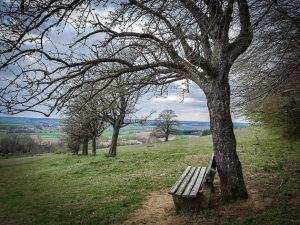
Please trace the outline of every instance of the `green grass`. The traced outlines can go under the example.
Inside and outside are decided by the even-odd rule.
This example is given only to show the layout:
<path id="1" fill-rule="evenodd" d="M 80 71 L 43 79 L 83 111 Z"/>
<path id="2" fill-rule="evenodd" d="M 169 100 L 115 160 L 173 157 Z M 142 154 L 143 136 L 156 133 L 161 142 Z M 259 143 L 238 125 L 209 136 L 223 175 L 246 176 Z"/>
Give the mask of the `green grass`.
<path id="1" fill-rule="evenodd" d="M 187 135 L 178 135 L 175 137 L 175 141 L 176 140 L 189 139 L 189 136 Z"/>
<path id="2" fill-rule="evenodd" d="M 54 154 L 50 157 L 40 159 L 29 163 L 9 166 L 0 166 L 0 224 L 121 224 L 128 218 L 129 214 L 137 209 L 148 194 L 154 191 L 166 190 L 171 187 L 187 165 L 206 165 L 212 152 L 211 136 L 176 140 L 167 142 L 138 145 L 123 146 L 118 148 L 118 154 L 116 158 L 105 158 L 104 156 L 108 149 L 97 150 L 97 156 L 73 156 L 69 154 Z M 247 184 L 258 188 L 275 201 L 268 208 L 260 213 L 237 220 L 231 219 L 220 215 L 212 209 L 203 212 L 177 215 L 186 219 L 188 224 L 196 224 L 198 218 L 204 219 L 209 224 L 297 224 L 292 221 L 300 221 L 299 213 L 299 188 L 300 160 L 299 143 L 286 142 L 277 137 L 271 136 L 265 131 L 254 128 L 236 130 L 238 143 L 237 150 L 243 166 L 245 180 Z M 261 149 L 257 144 L 256 133 L 260 142 L 266 149 Z M 287 178 L 288 181 L 278 188 L 282 180 Z M 211 200 L 217 202 L 217 198 Z"/>

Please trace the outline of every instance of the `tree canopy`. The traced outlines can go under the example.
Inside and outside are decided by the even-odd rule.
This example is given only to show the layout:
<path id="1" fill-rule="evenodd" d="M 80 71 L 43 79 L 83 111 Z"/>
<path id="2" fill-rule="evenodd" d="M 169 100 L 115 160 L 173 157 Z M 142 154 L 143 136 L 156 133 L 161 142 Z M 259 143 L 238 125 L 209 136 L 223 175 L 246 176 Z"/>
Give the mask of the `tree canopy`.
<path id="1" fill-rule="evenodd" d="M 96 156 L 96 138 L 100 136 L 104 131 L 107 127 L 107 122 L 103 120 L 98 117 L 98 111 L 103 110 L 100 106 L 98 97 L 87 102 L 85 101 L 86 97 L 82 94 L 82 95 L 72 99 L 72 101 L 68 103 L 64 111 L 63 128 L 64 133 L 68 136 L 65 139 L 69 148 L 71 149 L 73 153 L 77 155 L 79 150 L 80 144 L 84 144 L 83 145 L 82 155 L 88 155 L 88 142 L 92 139 L 92 154 Z"/>
<path id="2" fill-rule="evenodd" d="M 289 0 L 287 1 L 280 1 L 275 4 L 272 11 L 270 11 L 268 16 L 263 19 L 263 26 L 256 30 L 256 40 L 252 44 L 245 55 L 242 56 L 236 64 L 235 73 L 234 102 L 237 109 L 251 121 L 259 122 L 268 127 L 279 132 L 283 136 L 293 138 L 300 138 L 299 130 L 300 126 L 299 120 L 300 110 L 300 84 L 299 80 L 300 62 L 299 54 L 300 24 L 300 3 L 297 1 Z"/>

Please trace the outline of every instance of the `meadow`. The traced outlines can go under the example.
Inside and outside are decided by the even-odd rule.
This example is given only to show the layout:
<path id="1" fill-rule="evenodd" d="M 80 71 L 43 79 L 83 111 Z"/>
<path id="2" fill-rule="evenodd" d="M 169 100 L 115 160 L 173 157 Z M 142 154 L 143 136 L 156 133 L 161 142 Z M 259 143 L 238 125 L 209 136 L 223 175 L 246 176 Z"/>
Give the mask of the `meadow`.
<path id="1" fill-rule="evenodd" d="M 97 150 L 97 156 L 73 156 L 69 154 L 51 154 L 46 157 L 36 157 L 29 161 L 14 163 L 13 159 L 0 159 L 0 224 L 143 224 L 156 224 L 148 221 L 140 222 L 132 216 L 146 213 L 145 204 L 154 193 L 159 193 L 151 206 L 157 209 L 159 204 L 163 204 L 160 199 L 166 199 L 172 201 L 167 192 L 180 175 L 187 165 L 198 166 L 206 166 L 213 150 L 211 136 L 188 138 L 179 138 L 168 142 L 123 146 L 118 147 L 117 158 L 105 158 L 108 149 Z M 237 150 L 243 166 L 244 177 L 249 193 L 249 200 L 240 200 L 225 204 L 220 197 L 218 176 L 215 177 L 215 192 L 212 197 L 209 209 L 202 211 L 177 211 L 170 205 L 168 209 L 162 210 L 160 219 L 166 222 L 157 221 L 157 224 L 251 224 L 300 224 L 300 142 L 286 141 L 258 127 L 251 127 L 241 129 L 236 129 L 237 143 Z M 249 201 L 254 205 L 248 206 Z M 241 210 L 245 205 L 245 211 Z"/>

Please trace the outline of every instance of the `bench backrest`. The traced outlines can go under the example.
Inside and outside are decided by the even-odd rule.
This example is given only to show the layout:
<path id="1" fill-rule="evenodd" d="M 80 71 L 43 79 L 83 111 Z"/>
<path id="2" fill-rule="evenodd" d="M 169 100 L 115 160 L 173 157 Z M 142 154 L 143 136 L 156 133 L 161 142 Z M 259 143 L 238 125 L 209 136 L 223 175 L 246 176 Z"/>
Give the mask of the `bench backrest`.
<path id="1" fill-rule="evenodd" d="M 213 152 L 209 162 L 206 172 L 205 176 L 205 180 L 207 180 L 212 170 L 214 170 L 215 172 L 216 168 L 216 163 L 214 155 L 214 154 Z"/>

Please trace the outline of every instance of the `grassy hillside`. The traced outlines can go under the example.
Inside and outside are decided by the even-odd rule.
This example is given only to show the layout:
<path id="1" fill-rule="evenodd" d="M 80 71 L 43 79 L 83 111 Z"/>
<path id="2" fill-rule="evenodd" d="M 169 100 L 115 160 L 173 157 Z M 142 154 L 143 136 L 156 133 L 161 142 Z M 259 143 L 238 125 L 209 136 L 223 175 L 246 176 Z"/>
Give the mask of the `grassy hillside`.
<path id="1" fill-rule="evenodd" d="M 187 165 L 198 166 L 207 164 L 212 151 L 211 136 L 186 139 L 181 139 L 168 142 L 119 147 L 117 158 L 105 158 L 104 155 L 109 149 L 99 149 L 96 156 L 74 156 L 67 154 L 53 155 L 49 157 L 39 158 L 27 163 L 15 165 L 4 163 L 6 159 L 0 159 L 0 169 L 0 224 L 122 224 L 128 219 L 130 214 L 139 208 L 148 194 L 158 191 L 165 196 L 168 190 L 178 178 Z M 265 208 L 254 212 L 250 206 L 247 212 L 238 217 L 220 210 L 223 206 L 218 190 L 218 175 L 215 179 L 216 191 L 212 198 L 210 209 L 200 212 L 165 213 L 164 215 L 183 224 L 211 224 L 300 224 L 300 196 L 300 160 L 299 143 L 286 142 L 277 137 L 255 127 L 250 127 L 243 129 L 236 129 L 238 143 L 237 148 L 240 159 L 243 165 L 245 181 L 251 193 L 255 190 L 259 197 L 258 202 L 264 202 Z M 228 208 L 243 203 L 238 201 L 224 205 Z"/>

